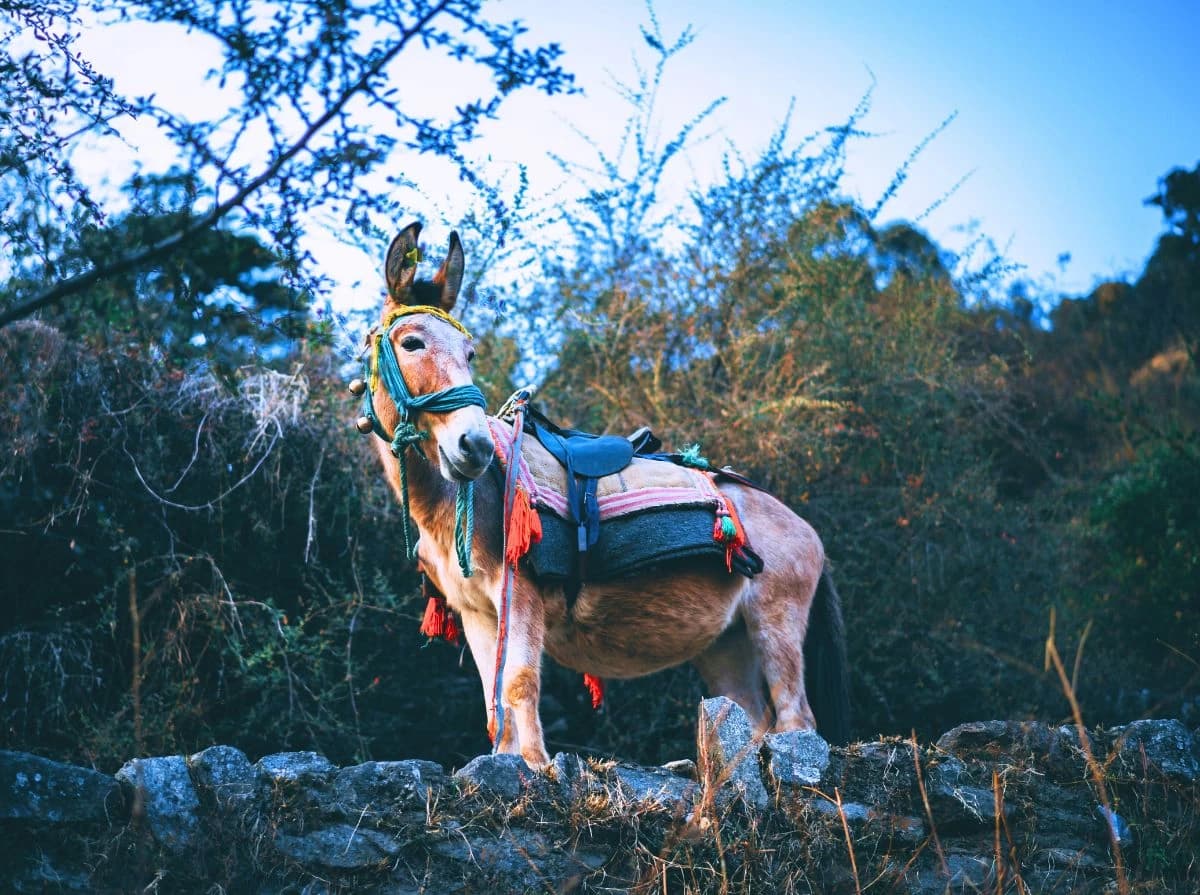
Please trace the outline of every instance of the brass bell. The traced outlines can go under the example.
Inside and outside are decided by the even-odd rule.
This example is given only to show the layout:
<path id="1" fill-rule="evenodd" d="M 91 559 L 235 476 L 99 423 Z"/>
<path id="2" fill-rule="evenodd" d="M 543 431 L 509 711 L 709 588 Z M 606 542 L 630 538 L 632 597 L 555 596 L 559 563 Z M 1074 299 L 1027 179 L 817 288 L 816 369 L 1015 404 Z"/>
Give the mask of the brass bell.
<path id="1" fill-rule="evenodd" d="M 366 384 L 364 380 L 360 378 L 355 378 L 349 382 L 348 387 L 351 394 L 355 396 L 362 396 L 366 390 Z"/>
<path id="2" fill-rule="evenodd" d="M 355 425 L 358 432 L 365 435 L 371 433 L 373 430 L 373 425 L 371 420 L 365 416 L 360 416 L 356 421 Z"/>

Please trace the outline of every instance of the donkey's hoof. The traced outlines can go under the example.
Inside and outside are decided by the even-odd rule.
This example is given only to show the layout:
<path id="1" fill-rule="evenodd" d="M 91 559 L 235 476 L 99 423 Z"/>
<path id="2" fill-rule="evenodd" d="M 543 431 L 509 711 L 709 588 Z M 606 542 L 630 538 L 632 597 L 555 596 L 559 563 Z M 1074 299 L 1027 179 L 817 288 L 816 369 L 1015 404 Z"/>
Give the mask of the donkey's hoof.
<path id="1" fill-rule="evenodd" d="M 549 767 L 551 760 L 544 748 L 536 751 L 532 750 L 522 750 L 522 757 L 530 768 L 539 772 L 544 772 Z"/>

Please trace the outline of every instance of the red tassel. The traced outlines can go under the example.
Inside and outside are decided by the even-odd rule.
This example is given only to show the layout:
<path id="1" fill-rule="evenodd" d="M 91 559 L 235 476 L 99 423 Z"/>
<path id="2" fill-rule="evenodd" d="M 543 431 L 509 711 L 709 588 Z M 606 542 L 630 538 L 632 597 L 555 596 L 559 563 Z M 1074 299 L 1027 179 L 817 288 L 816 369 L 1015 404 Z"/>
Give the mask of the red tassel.
<path id="1" fill-rule="evenodd" d="M 539 514 L 531 505 L 528 495 L 524 488 L 517 486 L 510 517 L 507 521 L 505 560 L 510 565 L 516 565 L 528 552 L 533 543 L 540 542 L 543 533 Z"/>
<path id="2" fill-rule="evenodd" d="M 601 707 L 604 697 L 604 685 L 602 680 L 598 677 L 585 673 L 583 676 L 583 682 L 590 695 L 593 709 L 597 710 Z"/>
<path id="3" fill-rule="evenodd" d="M 420 633 L 429 638 L 434 639 L 442 637 L 445 629 L 446 606 L 443 599 L 439 596 L 429 596 L 420 629 Z"/>
<path id="4" fill-rule="evenodd" d="M 442 638 L 455 645 L 460 642 L 461 630 L 453 611 L 448 607 L 445 597 L 426 579 L 423 589 L 428 597 L 420 632 L 425 636 L 432 639 Z"/>
<path id="5" fill-rule="evenodd" d="M 459 645 L 462 633 L 455 613 L 447 607 L 444 618 L 444 623 L 443 636 L 445 640 L 454 645 Z"/>

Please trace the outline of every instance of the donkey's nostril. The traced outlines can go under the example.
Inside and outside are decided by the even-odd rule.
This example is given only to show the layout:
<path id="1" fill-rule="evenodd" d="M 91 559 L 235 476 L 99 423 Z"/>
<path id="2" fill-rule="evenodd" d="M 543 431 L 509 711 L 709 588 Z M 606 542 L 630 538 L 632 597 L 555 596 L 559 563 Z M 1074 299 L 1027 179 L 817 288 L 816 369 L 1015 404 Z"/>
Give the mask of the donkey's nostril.
<path id="1" fill-rule="evenodd" d="M 468 432 L 460 435 L 459 446 L 464 456 L 477 466 L 484 466 L 490 461 L 493 451 L 493 446 L 490 439 L 486 434 Z"/>

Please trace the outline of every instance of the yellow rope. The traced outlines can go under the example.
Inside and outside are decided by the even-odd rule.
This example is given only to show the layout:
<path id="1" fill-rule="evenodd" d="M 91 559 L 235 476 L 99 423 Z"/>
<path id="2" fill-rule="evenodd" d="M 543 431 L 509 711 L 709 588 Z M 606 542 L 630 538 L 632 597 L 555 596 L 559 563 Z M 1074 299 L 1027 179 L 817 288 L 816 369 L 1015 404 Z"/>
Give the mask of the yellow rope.
<path id="1" fill-rule="evenodd" d="M 397 308 L 391 311 L 384 320 L 382 329 L 385 331 L 400 317 L 415 314 L 429 314 L 448 323 L 457 329 L 468 338 L 472 338 L 471 334 L 464 325 L 444 310 L 435 306 L 423 305 L 410 306 L 406 305 Z"/>
<path id="2" fill-rule="evenodd" d="M 462 323 L 445 311 L 435 306 L 423 305 L 405 305 L 390 311 L 385 318 L 379 330 L 375 334 L 373 341 L 371 362 L 368 377 L 368 386 L 373 392 L 378 384 L 379 356 L 381 341 L 392 325 L 401 317 L 416 314 L 428 314 L 446 322 L 458 330 L 469 339 L 474 338 Z"/>

